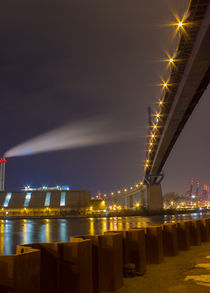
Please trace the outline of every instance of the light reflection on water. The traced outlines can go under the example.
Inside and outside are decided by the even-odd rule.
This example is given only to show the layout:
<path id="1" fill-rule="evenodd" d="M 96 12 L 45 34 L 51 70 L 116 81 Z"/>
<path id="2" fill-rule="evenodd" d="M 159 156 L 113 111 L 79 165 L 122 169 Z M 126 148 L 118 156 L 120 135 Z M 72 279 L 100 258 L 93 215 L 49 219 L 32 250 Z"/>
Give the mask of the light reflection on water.
<path id="1" fill-rule="evenodd" d="M 161 224 L 165 222 L 169 222 L 179 220 L 196 219 L 202 217 L 209 217 L 210 213 L 204 214 L 193 214 L 171 215 L 144 217 L 140 216 L 126 217 L 81 218 L 73 219 L 47 219 L 33 220 L 29 219 L 15 220 L 0 220 L 0 254 L 10 254 L 15 253 L 16 244 L 20 244 L 36 242 L 62 242 L 69 241 L 70 236 L 78 235 L 97 234 L 103 233 L 110 230 L 123 230 L 133 228 L 139 228 L 154 224 Z"/>

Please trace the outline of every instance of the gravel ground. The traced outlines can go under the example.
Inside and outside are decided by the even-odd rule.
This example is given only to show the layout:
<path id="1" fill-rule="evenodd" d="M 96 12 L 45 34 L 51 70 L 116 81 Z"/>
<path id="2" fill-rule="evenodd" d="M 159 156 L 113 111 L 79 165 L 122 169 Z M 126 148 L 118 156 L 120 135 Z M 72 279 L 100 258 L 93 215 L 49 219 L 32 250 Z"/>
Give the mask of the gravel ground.
<path id="1" fill-rule="evenodd" d="M 180 251 L 178 255 L 174 257 L 165 257 L 163 263 L 155 265 L 148 265 L 146 274 L 142 277 L 128 278 L 124 279 L 124 287 L 114 292 L 117 293 L 135 293 L 139 292 L 146 293 L 164 293 L 168 292 L 175 293 L 205 293 L 210 293 L 210 242 L 208 243 L 202 243 L 202 245 L 197 247 L 193 246 L 190 250 L 186 251 Z"/>

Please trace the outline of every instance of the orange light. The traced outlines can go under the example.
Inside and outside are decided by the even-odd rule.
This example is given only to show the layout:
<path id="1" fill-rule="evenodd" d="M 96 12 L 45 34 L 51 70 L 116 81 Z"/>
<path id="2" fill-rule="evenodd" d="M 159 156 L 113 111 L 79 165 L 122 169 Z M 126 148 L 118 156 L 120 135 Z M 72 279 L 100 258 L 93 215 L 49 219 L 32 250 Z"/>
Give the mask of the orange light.
<path id="1" fill-rule="evenodd" d="M 179 21 L 177 25 L 179 27 L 177 28 L 182 28 L 183 26 L 183 21 Z"/>

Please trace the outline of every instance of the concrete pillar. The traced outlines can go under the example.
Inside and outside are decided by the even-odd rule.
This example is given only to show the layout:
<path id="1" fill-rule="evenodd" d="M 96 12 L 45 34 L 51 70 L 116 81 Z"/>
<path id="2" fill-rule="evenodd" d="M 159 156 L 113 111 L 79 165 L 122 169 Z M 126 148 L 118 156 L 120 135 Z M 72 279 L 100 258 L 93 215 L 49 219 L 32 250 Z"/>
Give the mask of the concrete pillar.
<path id="1" fill-rule="evenodd" d="M 146 204 L 146 207 L 148 211 L 160 211 L 163 207 L 162 189 L 160 184 L 156 184 L 152 185 L 151 184 L 147 186 Z"/>
<path id="2" fill-rule="evenodd" d="M 123 207 L 126 208 L 127 208 L 127 199 L 125 197 L 123 200 Z"/>
<path id="3" fill-rule="evenodd" d="M 144 208 L 145 204 L 145 195 L 144 190 L 141 190 L 140 193 L 140 203 Z"/>
<path id="4" fill-rule="evenodd" d="M 133 195 L 132 195 L 128 197 L 129 201 L 129 208 L 132 208 L 133 206 Z"/>

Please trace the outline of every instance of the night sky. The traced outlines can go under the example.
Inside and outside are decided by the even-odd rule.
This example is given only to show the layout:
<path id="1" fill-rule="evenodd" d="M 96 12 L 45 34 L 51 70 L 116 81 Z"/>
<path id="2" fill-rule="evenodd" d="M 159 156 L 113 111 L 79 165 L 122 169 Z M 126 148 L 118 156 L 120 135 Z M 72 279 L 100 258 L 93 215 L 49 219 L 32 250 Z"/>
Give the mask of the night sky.
<path id="1" fill-rule="evenodd" d="M 29 183 L 32 186 L 65 184 L 74 189 L 89 189 L 94 194 L 99 191 L 105 193 L 130 186 L 142 179 L 147 127 L 147 106 L 155 106 L 156 99 L 160 96 L 161 90 L 156 84 L 161 82 L 161 77 L 168 78 L 167 64 L 158 60 L 166 57 L 166 51 L 173 52 L 176 45 L 175 28 L 163 25 L 174 21 L 173 11 L 181 17 L 186 9 L 188 1 L 180 0 L 146 0 L 52 0 L 48 1 L 28 0 L 12 1 L 1 3 L 0 20 L 0 73 L 1 107 L 0 123 L 1 137 L 0 152 L 3 156 L 5 151 L 16 145 L 43 133 L 73 122 L 100 116 L 111 120 L 114 128 L 121 130 L 136 131 L 135 137 L 114 143 L 39 154 L 31 156 L 9 158 L 6 169 L 6 189 L 18 189 Z M 164 168 L 166 175 L 163 185 L 164 193 L 170 191 L 183 192 L 188 189 L 192 177 L 210 185 L 210 160 L 209 156 L 210 144 L 209 116 L 210 106 L 210 89 L 208 88 L 179 138 Z"/>

